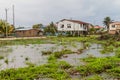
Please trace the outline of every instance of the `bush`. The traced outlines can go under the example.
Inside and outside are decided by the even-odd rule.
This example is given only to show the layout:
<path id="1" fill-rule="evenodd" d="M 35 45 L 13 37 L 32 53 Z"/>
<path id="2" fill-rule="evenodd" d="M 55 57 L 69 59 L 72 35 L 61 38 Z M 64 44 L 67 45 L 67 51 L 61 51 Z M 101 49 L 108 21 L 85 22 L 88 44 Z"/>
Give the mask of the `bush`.
<path id="1" fill-rule="evenodd" d="M 109 70 L 107 70 L 108 73 L 113 76 L 117 78 L 120 78 L 120 67 L 115 67 L 117 68 L 113 68 Z"/>
<path id="2" fill-rule="evenodd" d="M 116 49 L 118 50 L 115 51 L 117 57 L 120 58 L 120 47 Z"/>
<path id="3" fill-rule="evenodd" d="M 52 51 L 42 51 L 42 55 L 48 55 L 52 54 Z"/>
<path id="4" fill-rule="evenodd" d="M 107 69 L 111 69 L 117 66 L 118 66 L 118 64 L 120 61 L 120 59 L 118 58 L 113 58 L 115 57 L 111 58 L 92 58 L 92 59 L 88 61 L 88 58 L 84 59 L 84 61 L 90 62 L 88 63 L 87 64 L 83 66 L 79 66 L 77 69 L 80 73 L 80 74 L 85 76 L 96 73 L 98 74 L 107 70 Z M 86 61 L 86 59 L 87 59 L 87 60 Z"/>
<path id="5" fill-rule="evenodd" d="M 4 59 L 4 57 L 2 56 L 0 56 L 0 59 Z"/>
<path id="6" fill-rule="evenodd" d="M 85 79 L 86 80 L 104 80 L 102 77 L 96 74 L 96 75 L 93 76 Z"/>
<path id="7" fill-rule="evenodd" d="M 68 69 L 72 67 L 72 66 L 64 61 L 60 61 L 58 64 L 60 68 L 64 69 Z"/>
<path id="8" fill-rule="evenodd" d="M 58 58 L 62 58 L 60 57 L 63 56 L 65 54 L 71 54 L 73 52 L 70 50 L 66 50 L 68 49 L 64 50 L 52 53 L 54 54 L 54 57 Z"/>

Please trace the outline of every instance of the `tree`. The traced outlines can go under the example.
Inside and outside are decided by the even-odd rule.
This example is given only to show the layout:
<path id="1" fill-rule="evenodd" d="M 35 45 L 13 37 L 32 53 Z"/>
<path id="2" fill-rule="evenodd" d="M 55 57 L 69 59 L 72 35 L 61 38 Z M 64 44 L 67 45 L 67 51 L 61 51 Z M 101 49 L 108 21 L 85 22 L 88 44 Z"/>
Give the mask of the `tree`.
<path id="1" fill-rule="evenodd" d="M 4 36 L 4 37 L 8 35 L 14 31 L 14 26 L 10 25 L 10 24 L 3 20 L 0 20 L 0 34 L 3 34 Z"/>
<path id="2" fill-rule="evenodd" d="M 34 29 L 39 29 L 44 25 L 40 24 L 36 24 L 31 27 Z"/>
<path id="3" fill-rule="evenodd" d="M 49 33 L 50 34 L 55 35 L 56 31 L 57 33 L 57 28 L 53 22 L 52 22 L 47 26 L 46 26 L 44 30 L 45 34 Z"/>
<path id="4" fill-rule="evenodd" d="M 103 23 L 107 29 L 108 31 L 109 29 L 109 25 L 113 20 L 112 21 L 110 17 L 105 17 Z"/>

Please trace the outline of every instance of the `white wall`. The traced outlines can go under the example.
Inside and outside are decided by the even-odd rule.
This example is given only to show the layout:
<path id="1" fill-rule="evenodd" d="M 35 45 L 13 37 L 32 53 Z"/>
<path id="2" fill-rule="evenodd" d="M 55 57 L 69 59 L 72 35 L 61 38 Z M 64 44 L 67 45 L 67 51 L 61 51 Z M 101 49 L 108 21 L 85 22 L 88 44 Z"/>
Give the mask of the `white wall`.
<path id="1" fill-rule="evenodd" d="M 115 24 L 110 24 L 109 26 L 109 30 L 116 30 L 116 26 L 117 27 Z M 112 26 L 112 25 L 115 25 L 114 29 Z"/>
<path id="2" fill-rule="evenodd" d="M 63 20 L 65 21 L 58 22 L 57 27 L 59 32 L 60 31 L 86 31 L 87 29 L 88 28 L 84 29 L 84 27 L 86 27 L 85 25 L 83 28 L 83 24 L 80 24 L 69 21 Z M 71 28 L 67 28 L 67 24 L 71 24 Z M 64 25 L 64 28 L 61 28 L 61 25 Z"/>

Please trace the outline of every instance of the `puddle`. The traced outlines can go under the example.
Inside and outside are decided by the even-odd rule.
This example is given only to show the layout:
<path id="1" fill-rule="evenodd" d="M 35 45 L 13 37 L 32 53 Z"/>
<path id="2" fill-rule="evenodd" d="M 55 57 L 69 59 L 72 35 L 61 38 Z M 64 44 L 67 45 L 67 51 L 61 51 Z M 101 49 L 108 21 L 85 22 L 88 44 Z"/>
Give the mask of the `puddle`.
<path id="1" fill-rule="evenodd" d="M 3 56 L 4 58 L 5 59 L 0 59 L 0 66 L 1 64 L 0 69 L 2 70 L 8 68 L 16 68 L 25 67 L 29 65 L 26 65 L 26 61 L 37 65 L 41 65 L 47 63 L 47 60 L 48 56 L 42 56 L 42 51 L 47 51 L 49 50 L 54 52 L 55 51 L 62 51 L 60 50 L 67 48 L 65 49 L 69 49 L 73 51 L 76 51 L 84 46 L 83 45 L 82 43 L 74 42 L 76 43 L 65 44 L 67 45 L 51 44 L 35 44 L 23 45 L 7 46 L 4 48 L 0 48 L 0 50 L 3 50 L 3 52 L 0 52 L 0 56 Z M 63 60 L 67 62 L 72 65 L 83 65 L 86 64 L 78 59 L 87 57 L 91 56 L 100 57 L 115 56 L 114 55 L 113 53 L 107 54 L 102 54 L 99 52 L 101 49 L 101 45 L 97 44 L 92 44 L 90 48 L 86 50 L 84 50 L 82 54 L 70 54 L 66 55 L 69 57 L 65 58 L 63 57 L 60 59 L 58 60 Z M 7 61 L 8 61 L 8 64 L 4 63 Z M 7 50 L 9 51 L 4 51 Z"/>
<path id="2" fill-rule="evenodd" d="M 7 46 L 7 48 L 12 48 L 12 52 L 8 53 L 10 54 L 4 55 L 4 58 L 5 59 L 0 60 L 0 65 L 1 63 L 0 69 L 2 70 L 8 68 L 15 68 L 26 67 L 26 65 L 27 67 L 26 62 L 29 62 L 37 65 L 41 65 L 47 63 L 47 57 L 49 56 L 42 56 L 42 55 L 41 51 L 46 50 L 48 50 L 52 47 L 56 45 L 53 44 L 42 44 L 38 45 L 26 45 L 28 46 L 24 45 L 20 45 L 12 46 Z M 5 60 L 8 60 L 8 64 L 5 63 Z M 2 54 L 7 54 L 5 53 L 3 53 L 1 54 L 0 54 L 1 55 L 3 56 Z"/>
<path id="3" fill-rule="evenodd" d="M 81 58 L 92 57 L 107 57 L 116 55 L 113 53 L 105 54 L 101 54 L 100 51 L 102 47 L 101 45 L 97 44 L 92 44 L 89 48 L 89 49 L 84 50 L 82 54 L 74 54 L 76 53 L 72 54 L 68 54 L 66 55 L 67 57 L 66 58 L 62 57 L 62 58 L 58 60 L 62 60 L 65 61 L 74 66 L 82 65 L 86 64 L 82 61 L 80 61 Z"/>

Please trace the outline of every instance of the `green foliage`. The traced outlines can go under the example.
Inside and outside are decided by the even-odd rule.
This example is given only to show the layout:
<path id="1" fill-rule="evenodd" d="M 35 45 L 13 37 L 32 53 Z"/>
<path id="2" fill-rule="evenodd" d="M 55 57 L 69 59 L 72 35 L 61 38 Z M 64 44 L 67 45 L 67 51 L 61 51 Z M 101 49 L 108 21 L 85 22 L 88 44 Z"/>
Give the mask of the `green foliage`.
<path id="1" fill-rule="evenodd" d="M 107 70 L 108 74 L 109 74 L 117 78 L 120 78 L 120 66 L 118 67 L 117 67 Z"/>
<path id="2" fill-rule="evenodd" d="M 35 44 L 52 43 L 56 43 L 56 44 L 61 42 L 62 45 L 70 44 L 72 42 L 83 42 L 86 47 L 88 47 L 93 43 L 98 43 L 103 45 L 105 50 L 109 52 L 114 51 L 116 52 L 116 56 L 114 57 L 101 58 L 91 57 L 91 56 L 87 58 L 82 59 L 85 63 L 86 64 L 77 67 L 77 70 L 75 66 L 75 71 L 73 71 L 73 74 L 79 72 L 77 73 L 81 73 L 77 75 L 83 76 L 82 77 L 94 74 L 96 75 L 89 78 L 86 78 L 86 80 L 102 80 L 102 77 L 96 74 L 100 74 L 100 73 L 105 72 L 109 73 L 115 77 L 119 77 L 119 66 L 118 68 L 120 62 L 119 53 L 120 51 L 119 46 L 120 44 L 117 42 L 112 41 L 114 40 L 108 41 L 109 40 L 98 41 L 96 36 L 92 36 L 88 37 L 53 37 L 49 37 L 46 39 L 33 39 L 27 40 L 29 39 L 23 40 L 25 39 L 9 41 L 0 41 L 0 46 L 3 45 L 16 45 L 23 44 L 21 45 Z M 0 73 L 0 80 L 19 80 L 17 79 L 26 80 L 32 80 L 41 78 L 45 78 L 52 79 L 50 78 L 57 80 L 68 80 L 70 77 L 70 75 L 68 71 L 73 68 L 72 66 L 64 61 L 58 61 L 58 58 L 60 58 L 64 55 L 74 53 L 70 50 L 64 49 L 62 51 L 52 52 L 47 51 L 43 51 L 43 53 L 47 55 L 49 54 L 48 61 L 49 62 L 43 65 L 37 66 L 29 62 L 26 62 L 26 63 L 29 67 L 14 69 L 2 70 Z M 6 64 L 8 64 L 8 60 L 5 60 Z M 82 48 L 79 50 L 81 51 L 84 49 Z M 26 60 L 28 60 L 27 57 Z"/>
<path id="3" fill-rule="evenodd" d="M 60 57 L 63 56 L 65 54 L 71 54 L 72 52 L 73 51 L 69 50 L 65 49 L 67 50 L 58 51 L 53 53 L 54 55 L 54 57 L 58 58 L 62 58 Z"/>
<path id="4" fill-rule="evenodd" d="M 35 26 L 34 24 L 32 28 L 35 29 L 39 29 L 44 26 L 41 24 L 35 24 Z"/>
<path id="5" fill-rule="evenodd" d="M 5 58 L 2 56 L 0 56 L 0 60 L 3 59 Z"/>
<path id="6" fill-rule="evenodd" d="M 116 49 L 118 50 L 115 51 L 117 57 L 120 58 L 120 47 Z"/>
<path id="7" fill-rule="evenodd" d="M 0 20 L 0 34 L 4 34 L 4 38 L 6 35 L 7 34 L 8 35 L 12 33 L 14 31 L 14 27 L 5 21 L 4 20 Z"/>
<path id="8" fill-rule="evenodd" d="M 69 75 L 63 70 L 69 68 L 70 67 L 67 63 L 63 62 L 56 62 L 55 64 L 51 63 L 46 64 L 41 66 L 35 67 L 30 67 L 15 69 L 11 69 L 3 71 L 0 72 L 0 79 L 3 80 L 3 79 L 8 80 L 15 80 L 19 79 L 26 80 L 32 80 L 42 78 L 52 78 L 58 80 L 64 80 L 69 78 Z"/>
<path id="9" fill-rule="evenodd" d="M 64 61 L 60 61 L 58 64 L 61 69 L 68 69 L 72 67 L 71 65 Z"/>
<path id="10" fill-rule="evenodd" d="M 107 28 L 108 31 L 109 29 L 109 25 L 112 21 L 110 17 L 105 17 L 103 23 Z"/>
<path id="11" fill-rule="evenodd" d="M 85 48 L 81 48 L 77 50 L 78 52 L 82 53 L 84 49 Z"/>
<path id="12" fill-rule="evenodd" d="M 55 35 L 56 31 L 57 33 L 57 28 L 53 22 L 52 22 L 47 26 L 46 26 L 44 30 L 45 34 L 50 33 L 48 34 Z"/>
<path id="13" fill-rule="evenodd" d="M 90 42 L 85 42 L 84 44 L 84 48 L 86 48 L 90 47 Z"/>
<path id="14" fill-rule="evenodd" d="M 109 53 L 114 51 L 115 47 L 112 45 L 108 46 L 106 46 L 102 49 L 104 50 L 101 50 L 101 53 L 105 54 L 103 53 Z"/>
<path id="15" fill-rule="evenodd" d="M 48 55 L 52 54 L 52 51 L 42 51 L 42 55 Z"/>
<path id="16" fill-rule="evenodd" d="M 93 76 L 85 79 L 86 80 L 104 80 L 102 77 L 96 74 L 96 75 Z"/>
<path id="17" fill-rule="evenodd" d="M 109 69 L 111 69 L 117 66 L 118 66 L 118 64 L 120 61 L 120 59 L 118 58 L 112 57 L 114 58 L 90 58 L 92 59 L 88 58 L 86 58 L 82 60 L 89 62 L 87 64 L 83 66 L 79 66 L 77 69 L 80 73 L 80 74 L 85 76 L 96 73 L 98 74 L 103 72 Z M 91 60 L 88 60 L 89 59 Z"/>
<path id="18" fill-rule="evenodd" d="M 4 63 L 5 62 L 7 65 L 9 63 L 8 59 L 5 59 Z"/>
<path id="19" fill-rule="evenodd" d="M 26 66 L 27 65 L 30 67 L 34 67 L 36 65 L 30 62 L 26 62 Z"/>
<path id="20" fill-rule="evenodd" d="M 30 58 L 26 57 L 25 60 L 28 61 L 29 59 Z"/>

